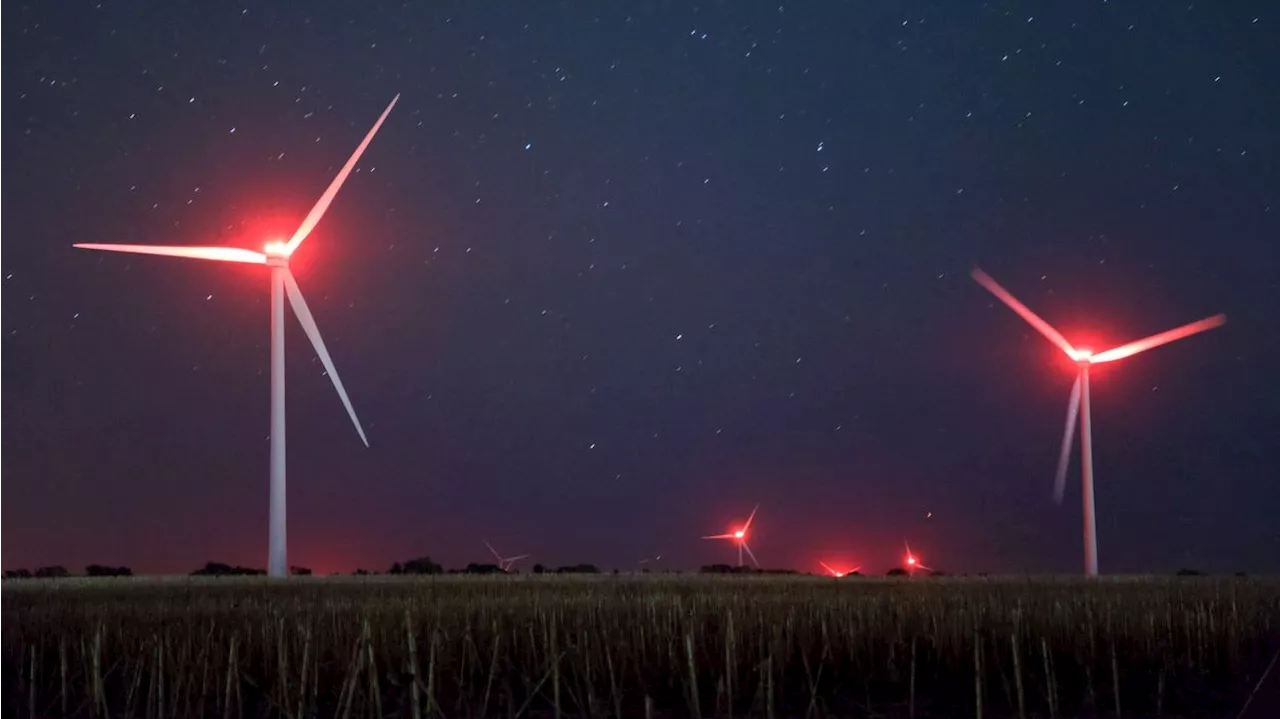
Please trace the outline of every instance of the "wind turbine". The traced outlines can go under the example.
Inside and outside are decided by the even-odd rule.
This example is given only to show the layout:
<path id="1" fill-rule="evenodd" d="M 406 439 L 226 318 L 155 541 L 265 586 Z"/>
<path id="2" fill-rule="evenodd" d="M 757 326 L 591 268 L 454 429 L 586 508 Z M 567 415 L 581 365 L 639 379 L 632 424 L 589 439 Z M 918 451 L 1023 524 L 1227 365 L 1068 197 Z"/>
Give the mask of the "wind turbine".
<path id="1" fill-rule="evenodd" d="M 288 577 L 286 530 L 284 300 L 285 294 L 332 382 L 364 445 L 368 446 L 367 439 L 308 307 L 289 268 L 289 257 L 315 228 L 348 176 L 399 98 L 397 94 L 287 242 L 273 240 L 266 243 L 262 252 L 238 248 L 211 246 L 172 246 L 80 243 L 76 248 L 261 265 L 270 268 L 270 489 L 268 574 L 273 577 Z"/>
<path id="2" fill-rule="evenodd" d="M 760 566 L 746 541 L 748 531 L 758 510 L 758 503 L 753 509 L 746 522 L 739 528 L 723 534 L 704 536 L 703 540 L 732 540 L 738 545 L 738 567 L 744 566 L 743 554 L 744 550 L 756 567 Z"/>
<path id="3" fill-rule="evenodd" d="M 845 571 L 838 571 L 824 561 L 820 560 L 819 563 L 833 578 L 841 578 L 857 572 L 861 569 L 861 565 Z"/>
<path id="4" fill-rule="evenodd" d="M 1062 501 L 1076 423 L 1078 417 L 1081 437 L 1084 551 L 1086 576 L 1097 577 L 1098 569 L 1092 443 L 1090 389 L 1090 366 L 1124 359 L 1162 345 L 1222 326 L 1226 321 L 1226 314 L 1219 314 L 1187 324 L 1098 353 L 1071 345 L 1063 335 L 1029 309 L 980 269 L 974 268 L 971 276 L 1066 354 L 1077 366 L 1077 377 L 1070 394 L 1064 435 L 1055 477 L 1054 498 L 1057 503 Z"/>
<path id="5" fill-rule="evenodd" d="M 904 559 L 905 569 L 909 574 L 913 574 L 915 570 L 920 569 L 932 572 L 931 568 L 924 565 L 920 562 L 919 557 L 912 552 L 908 542 L 904 539 L 904 545 L 906 552 Z"/>
<path id="6" fill-rule="evenodd" d="M 486 546 L 497 560 L 499 568 L 505 573 L 509 573 L 516 561 L 529 557 L 529 554 L 523 554 L 510 557 L 502 557 L 492 546 L 487 540 L 483 540 Z"/>

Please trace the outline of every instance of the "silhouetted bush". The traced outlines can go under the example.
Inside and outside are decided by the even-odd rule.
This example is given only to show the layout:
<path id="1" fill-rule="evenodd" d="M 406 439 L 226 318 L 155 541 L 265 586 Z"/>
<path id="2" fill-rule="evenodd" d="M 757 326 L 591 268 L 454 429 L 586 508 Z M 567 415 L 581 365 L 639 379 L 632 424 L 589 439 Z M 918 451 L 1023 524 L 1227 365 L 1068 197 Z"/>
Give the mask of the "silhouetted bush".
<path id="1" fill-rule="evenodd" d="M 86 576 L 91 577 L 126 577 L 134 575 L 132 571 L 129 567 L 122 566 L 116 567 L 96 564 L 86 565 L 85 572 Z"/>
<path id="2" fill-rule="evenodd" d="M 894 567 L 887 571 L 886 576 L 895 577 L 908 576 L 908 573 L 906 569 L 899 567 Z"/>
<path id="3" fill-rule="evenodd" d="M 289 573 L 293 576 L 311 576 L 313 573 L 311 569 L 307 567 L 297 566 L 290 566 Z"/>
<path id="4" fill-rule="evenodd" d="M 238 565 L 234 566 L 218 562 L 207 562 L 205 566 L 192 572 L 190 576 L 258 576 L 265 575 L 266 571 L 262 569 L 244 567 Z"/>
<path id="5" fill-rule="evenodd" d="M 32 577 L 32 573 L 26 569 L 21 568 L 14 570 L 5 570 L 2 576 L 6 579 L 29 579 Z"/>
<path id="6" fill-rule="evenodd" d="M 542 563 L 537 563 L 533 566 L 532 571 L 535 574 L 542 574 L 546 572 L 546 569 Z"/>
<path id="7" fill-rule="evenodd" d="M 583 563 L 583 564 L 561 566 L 554 571 L 558 574 L 599 574 L 599 568 L 592 564 Z"/>
<path id="8" fill-rule="evenodd" d="M 59 565 L 53 565 L 51 566 L 41 567 L 36 570 L 34 574 L 34 578 L 66 578 L 71 576 L 69 572 L 66 568 Z"/>
<path id="9" fill-rule="evenodd" d="M 473 574 L 487 575 L 492 574 L 503 574 L 504 572 L 500 566 L 490 563 L 473 563 L 468 564 L 464 569 L 454 571 L 454 573 Z"/>
<path id="10" fill-rule="evenodd" d="M 440 574 L 444 571 L 442 566 L 434 561 L 429 557 L 422 557 L 410 560 L 402 564 L 398 563 L 392 565 L 390 572 L 392 574 L 421 575 L 429 575 Z"/>
<path id="11" fill-rule="evenodd" d="M 1180 577 L 1193 577 L 1206 576 L 1203 572 L 1193 569 L 1187 568 L 1183 568 L 1178 570 L 1175 574 Z"/>

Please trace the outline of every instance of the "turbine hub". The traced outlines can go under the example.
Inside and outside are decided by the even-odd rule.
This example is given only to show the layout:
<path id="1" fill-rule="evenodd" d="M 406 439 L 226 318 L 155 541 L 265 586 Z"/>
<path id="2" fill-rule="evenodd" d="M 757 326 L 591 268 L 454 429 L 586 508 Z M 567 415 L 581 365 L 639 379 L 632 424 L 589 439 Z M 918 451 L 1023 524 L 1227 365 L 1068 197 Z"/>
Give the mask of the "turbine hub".
<path id="1" fill-rule="evenodd" d="M 278 241 L 272 241 L 264 244 L 264 253 L 266 256 L 266 264 L 273 267 L 277 266 L 284 267 L 288 265 L 289 253 L 288 247 L 286 243 Z"/>
<path id="2" fill-rule="evenodd" d="M 289 247 L 287 243 L 276 241 L 272 241 L 262 245 L 262 252 L 266 257 L 266 265 L 289 265 Z"/>
<path id="3" fill-rule="evenodd" d="M 1076 349 L 1072 356 L 1073 360 L 1080 364 L 1087 364 L 1091 363 L 1093 354 L 1091 350 L 1081 348 L 1083 349 Z"/>

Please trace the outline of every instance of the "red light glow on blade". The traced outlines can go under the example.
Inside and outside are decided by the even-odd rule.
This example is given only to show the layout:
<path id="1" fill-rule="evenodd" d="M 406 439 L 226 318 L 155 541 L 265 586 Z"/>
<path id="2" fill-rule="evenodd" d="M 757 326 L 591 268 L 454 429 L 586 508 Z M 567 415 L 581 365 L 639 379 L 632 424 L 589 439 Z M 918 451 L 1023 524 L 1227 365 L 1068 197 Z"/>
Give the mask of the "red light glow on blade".
<path id="1" fill-rule="evenodd" d="M 989 291 L 1070 357 L 1075 360 L 1075 350 L 1062 334 L 1033 312 L 984 272 L 976 267 L 971 273 L 972 278 Z"/>
<path id="2" fill-rule="evenodd" d="M 824 561 L 819 560 L 819 563 L 827 572 L 831 576 L 835 578 L 841 578 L 857 572 L 861 569 L 860 565 L 844 571 L 837 570 Z"/>
<path id="3" fill-rule="evenodd" d="M 1144 338 L 1089 357 L 1090 363 L 1099 364 L 1124 359 L 1153 348 L 1222 326 L 1226 323 L 1226 314 L 1219 314 Z"/>
<path id="4" fill-rule="evenodd" d="M 287 244 L 287 254 L 294 252 L 313 230 L 324 214 L 365 150 L 399 99 L 398 93 L 390 103 L 318 201 L 309 213 Z"/>
<path id="5" fill-rule="evenodd" d="M 261 253 L 239 248 L 219 247 L 193 247 L 81 243 L 72 246 L 82 249 L 140 254 L 196 259 L 254 264 L 262 264 L 266 262 L 266 256 Z"/>

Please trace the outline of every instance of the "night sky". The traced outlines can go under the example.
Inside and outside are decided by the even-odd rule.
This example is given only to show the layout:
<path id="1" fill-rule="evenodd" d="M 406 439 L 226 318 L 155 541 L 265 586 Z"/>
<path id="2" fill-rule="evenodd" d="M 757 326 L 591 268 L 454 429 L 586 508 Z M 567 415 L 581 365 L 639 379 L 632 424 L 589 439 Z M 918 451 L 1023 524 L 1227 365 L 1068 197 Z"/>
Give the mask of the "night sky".
<path id="1" fill-rule="evenodd" d="M 487 558 L 481 539 L 549 565 L 585 562 L 631 570 L 647 556 L 681 569 L 735 558 L 728 544 L 702 541 L 761 504 L 750 544 L 763 565 L 817 571 L 819 559 L 881 572 L 900 561 L 905 539 L 929 566 L 952 571 L 1081 571 L 1079 454 L 1061 507 L 1050 496 L 1073 370 L 1061 353 L 967 276 L 978 264 L 1051 323 L 1100 349 L 1225 311 L 1227 326 L 1096 370 L 1092 393 L 1102 571 L 1280 571 L 1280 57 L 1280 9 L 1269 3 L 370 3 L 229 3 L 183 2 L 32 3 L 6 6 L 3 33 L 3 566 L 126 564 L 141 572 L 188 572 L 209 559 L 265 567 L 268 473 L 268 281 L 264 268 L 74 250 L 72 242 L 260 246 L 294 229 L 395 93 L 402 98 L 292 266 L 372 444 L 363 447 L 296 320 L 287 318 L 290 562 L 328 573 L 427 555 L 451 567 Z"/>

